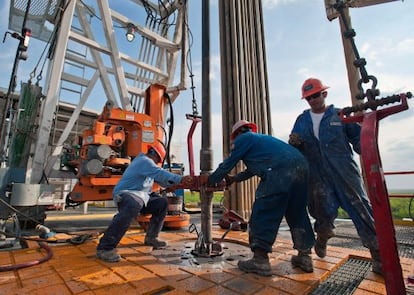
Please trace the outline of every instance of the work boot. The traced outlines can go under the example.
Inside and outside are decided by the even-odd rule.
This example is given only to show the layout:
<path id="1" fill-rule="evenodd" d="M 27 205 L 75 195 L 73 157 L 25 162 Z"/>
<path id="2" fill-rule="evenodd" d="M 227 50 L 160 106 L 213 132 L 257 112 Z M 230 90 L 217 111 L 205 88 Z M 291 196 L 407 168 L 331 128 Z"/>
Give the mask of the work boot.
<path id="1" fill-rule="evenodd" d="M 96 256 L 97 258 L 102 260 L 103 261 L 113 263 L 118 262 L 121 260 L 121 256 L 117 253 L 116 249 L 111 249 L 113 250 L 97 250 L 96 252 Z"/>
<path id="2" fill-rule="evenodd" d="M 324 258 L 326 255 L 327 243 L 330 238 L 334 236 L 334 234 L 331 230 L 330 232 L 324 233 L 319 233 L 318 232 L 317 237 L 314 247 L 315 253 L 319 256 L 317 257 Z"/>
<path id="3" fill-rule="evenodd" d="M 382 275 L 383 275 L 382 270 L 382 262 L 381 262 L 379 250 L 371 249 L 370 250 L 370 251 L 372 259 L 371 261 L 372 265 L 372 271 L 377 274 Z"/>
<path id="4" fill-rule="evenodd" d="M 239 261 L 238 264 L 238 268 L 243 271 L 249 273 L 255 273 L 262 276 L 270 276 L 272 275 L 270 263 L 268 259 L 263 258 L 253 257 L 252 259 L 244 261 Z"/>
<path id="5" fill-rule="evenodd" d="M 291 262 L 294 267 L 298 267 L 302 269 L 305 272 L 309 273 L 313 272 L 313 264 L 312 259 L 310 255 L 311 251 L 309 250 L 305 251 L 299 251 L 299 252 L 297 256 L 295 255 L 291 257 Z"/>
<path id="6" fill-rule="evenodd" d="M 154 250 L 155 249 L 161 249 L 166 247 L 167 246 L 167 242 L 159 240 L 155 237 L 145 237 L 144 244 L 144 245 L 148 246 L 152 246 Z"/>

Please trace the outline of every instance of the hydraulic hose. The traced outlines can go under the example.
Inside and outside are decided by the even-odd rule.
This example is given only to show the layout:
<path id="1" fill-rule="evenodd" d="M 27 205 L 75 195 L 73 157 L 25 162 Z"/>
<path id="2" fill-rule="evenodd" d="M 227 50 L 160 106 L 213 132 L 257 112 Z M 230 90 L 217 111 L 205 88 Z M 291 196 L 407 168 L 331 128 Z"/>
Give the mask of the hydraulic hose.
<path id="1" fill-rule="evenodd" d="M 0 272 L 10 271 L 28 267 L 40 264 L 49 260 L 53 257 L 53 252 L 51 248 L 45 243 L 39 242 L 39 246 L 45 250 L 46 250 L 47 255 L 37 260 L 27 262 L 14 265 L 4 265 L 0 266 Z"/>

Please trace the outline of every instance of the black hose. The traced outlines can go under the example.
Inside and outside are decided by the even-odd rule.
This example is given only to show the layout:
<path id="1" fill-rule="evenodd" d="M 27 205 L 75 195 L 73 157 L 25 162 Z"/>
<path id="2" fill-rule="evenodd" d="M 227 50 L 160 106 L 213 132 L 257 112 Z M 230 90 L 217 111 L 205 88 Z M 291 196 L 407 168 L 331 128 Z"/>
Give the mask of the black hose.
<path id="1" fill-rule="evenodd" d="M 170 112 L 170 121 L 168 133 L 168 140 L 166 146 L 166 159 L 163 159 L 167 161 L 168 166 L 171 170 L 171 168 L 170 147 L 173 134 L 174 126 L 174 115 L 171 98 L 167 92 L 165 92 L 164 95 L 167 99 L 169 104 Z M 163 161 L 162 166 L 163 167 L 164 165 L 164 161 Z"/>

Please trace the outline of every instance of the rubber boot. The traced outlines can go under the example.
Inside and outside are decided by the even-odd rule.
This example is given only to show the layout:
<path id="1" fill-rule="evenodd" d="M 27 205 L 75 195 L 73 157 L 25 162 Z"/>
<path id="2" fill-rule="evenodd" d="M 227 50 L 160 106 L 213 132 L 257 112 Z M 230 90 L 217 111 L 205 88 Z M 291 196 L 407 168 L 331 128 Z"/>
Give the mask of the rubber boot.
<path id="1" fill-rule="evenodd" d="M 271 268 L 269 260 L 268 253 L 264 250 L 259 248 L 255 248 L 257 249 L 254 249 L 254 254 L 253 258 L 245 261 L 239 261 L 238 264 L 239 269 L 245 272 L 250 273 L 255 273 L 262 276 L 271 276 L 272 274 Z"/>
<path id="2" fill-rule="evenodd" d="M 167 246 L 167 242 L 159 240 L 158 241 L 158 236 L 162 228 L 164 222 L 164 218 L 165 214 L 161 214 L 160 216 L 153 215 L 150 220 L 149 224 L 146 231 L 146 236 L 144 241 L 144 245 L 151 246 L 155 249 L 159 249 L 164 248 Z"/>
<path id="3" fill-rule="evenodd" d="M 311 249 L 304 251 L 298 251 L 298 255 L 296 256 L 297 255 L 292 256 L 291 261 L 291 262 L 294 267 L 298 267 L 302 269 L 304 271 L 308 273 L 314 272 L 313 271 L 313 263 L 312 259 L 310 255 L 311 253 Z"/>
<path id="4" fill-rule="evenodd" d="M 121 256 L 117 253 L 116 249 L 111 249 L 113 250 L 97 250 L 96 253 L 96 257 L 102 260 L 103 261 L 113 263 L 118 262 L 121 260 Z"/>
<path id="5" fill-rule="evenodd" d="M 152 246 L 155 249 L 161 249 L 167 247 L 167 242 L 159 240 L 157 237 L 150 237 L 146 236 L 144 241 L 144 245 L 148 246 Z"/>
<path id="6" fill-rule="evenodd" d="M 331 232 L 319 233 L 317 234 L 317 238 L 314 247 L 315 252 L 320 258 L 324 258 L 326 255 L 327 244 L 328 240 L 334 236 L 334 235 L 333 231 L 329 231 Z"/>
<path id="7" fill-rule="evenodd" d="M 382 270 L 382 264 L 379 251 L 378 249 L 370 249 L 371 256 L 372 258 L 371 263 L 372 261 L 372 271 L 377 274 L 382 275 L 383 275 Z"/>

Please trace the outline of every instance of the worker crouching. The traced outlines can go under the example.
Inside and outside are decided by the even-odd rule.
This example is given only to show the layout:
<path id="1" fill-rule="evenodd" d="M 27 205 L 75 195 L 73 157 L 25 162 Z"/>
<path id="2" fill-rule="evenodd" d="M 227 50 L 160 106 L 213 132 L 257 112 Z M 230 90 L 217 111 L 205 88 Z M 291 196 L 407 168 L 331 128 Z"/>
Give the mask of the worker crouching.
<path id="1" fill-rule="evenodd" d="M 182 176 L 165 170 L 158 166 L 163 160 L 166 153 L 164 147 L 160 142 L 157 141 L 150 146 L 146 154 L 140 153 L 131 163 L 125 171 L 121 179 L 115 187 L 113 191 L 113 199 L 118 207 L 118 212 L 114 217 L 111 223 L 100 240 L 97 248 L 96 257 L 106 262 L 117 262 L 121 260 L 121 256 L 117 253 L 116 248 L 122 238 L 128 229 L 133 219 L 140 214 L 152 214 L 146 233 L 144 244 L 155 249 L 165 248 L 168 243 L 157 238 L 163 226 L 168 207 L 168 203 L 167 199 L 152 191 L 153 184 L 155 182 L 162 186 L 167 188 L 173 185 L 180 184 L 184 186 L 191 186 L 193 179 L 191 176 Z"/>

